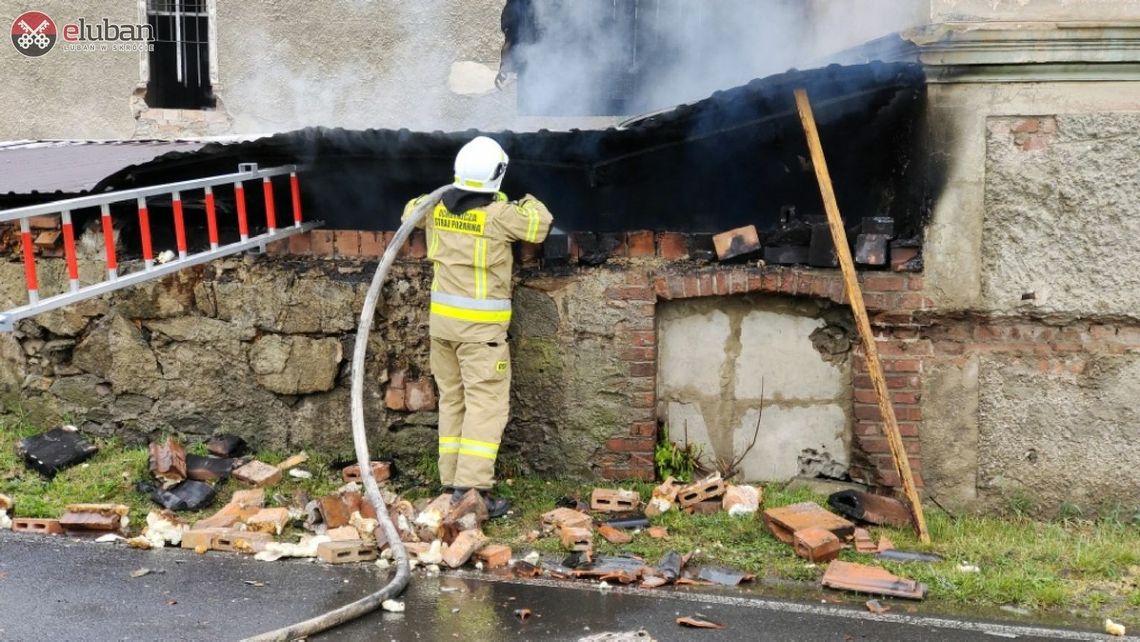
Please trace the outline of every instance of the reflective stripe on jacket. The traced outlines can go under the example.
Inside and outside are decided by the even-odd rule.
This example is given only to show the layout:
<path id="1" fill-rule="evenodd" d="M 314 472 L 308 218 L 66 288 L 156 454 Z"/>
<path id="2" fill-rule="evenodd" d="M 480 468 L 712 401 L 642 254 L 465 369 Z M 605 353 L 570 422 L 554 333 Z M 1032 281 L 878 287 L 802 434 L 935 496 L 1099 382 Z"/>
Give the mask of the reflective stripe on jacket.
<path id="1" fill-rule="evenodd" d="M 426 232 L 427 258 L 433 262 L 434 271 L 430 312 L 431 335 L 445 340 L 468 342 L 487 342 L 501 338 L 510 322 L 513 257 L 510 244 L 516 241 L 539 243 L 545 240 L 552 223 L 552 215 L 542 202 L 529 194 L 518 202 L 510 202 L 499 192 L 491 203 L 456 213 L 451 211 L 441 202 L 419 224 Z M 402 218 L 409 217 L 422 196 L 409 202 Z"/>

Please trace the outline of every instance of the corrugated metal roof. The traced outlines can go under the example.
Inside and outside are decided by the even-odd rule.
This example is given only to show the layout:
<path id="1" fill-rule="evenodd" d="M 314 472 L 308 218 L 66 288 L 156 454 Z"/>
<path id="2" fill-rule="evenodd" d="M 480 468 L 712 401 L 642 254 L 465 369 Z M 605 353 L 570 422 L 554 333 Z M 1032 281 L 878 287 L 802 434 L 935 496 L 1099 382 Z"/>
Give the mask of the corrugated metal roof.
<path id="1" fill-rule="evenodd" d="M 163 141 L 141 140 L 137 141 L 61 140 L 21 140 L 17 141 L 0 142 L 0 193 L 55 192 L 80 192 L 89 190 L 105 177 L 126 167 L 147 162 L 163 154 L 176 151 L 187 152 L 196 150 L 204 145 L 204 141 Z"/>

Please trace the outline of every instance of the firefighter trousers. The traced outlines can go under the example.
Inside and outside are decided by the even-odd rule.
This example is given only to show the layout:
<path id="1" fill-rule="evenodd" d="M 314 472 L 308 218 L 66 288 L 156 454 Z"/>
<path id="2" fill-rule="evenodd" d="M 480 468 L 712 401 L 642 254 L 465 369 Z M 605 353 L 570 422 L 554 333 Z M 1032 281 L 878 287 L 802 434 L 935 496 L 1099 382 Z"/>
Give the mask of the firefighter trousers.
<path id="1" fill-rule="evenodd" d="M 430 363 L 439 392 L 439 469 L 441 483 L 444 487 L 490 489 L 494 480 L 494 466 L 503 432 L 508 421 L 511 377 L 509 347 L 505 335 L 492 342 L 457 342 L 432 337 Z"/>

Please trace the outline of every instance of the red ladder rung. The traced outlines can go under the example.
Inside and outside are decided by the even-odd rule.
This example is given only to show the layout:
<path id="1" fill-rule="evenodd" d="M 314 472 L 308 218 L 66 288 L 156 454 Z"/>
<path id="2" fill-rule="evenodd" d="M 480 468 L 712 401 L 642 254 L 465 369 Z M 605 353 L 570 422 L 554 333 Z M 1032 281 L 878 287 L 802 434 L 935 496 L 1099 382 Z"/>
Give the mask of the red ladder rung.
<path id="1" fill-rule="evenodd" d="M 75 243 L 74 230 L 70 210 L 65 210 L 61 213 L 62 225 L 62 231 L 64 243 L 65 255 L 69 279 L 69 286 L 72 292 L 78 291 L 79 285 L 78 261 Z"/>
<path id="2" fill-rule="evenodd" d="M 268 233 L 273 234 L 276 230 L 276 216 L 273 191 L 273 187 L 269 176 L 263 177 L 263 190 L 265 205 L 265 210 Z"/>
<path id="3" fill-rule="evenodd" d="M 211 250 L 216 250 L 219 246 L 219 240 L 216 213 L 215 197 L 211 186 L 205 187 L 205 201 L 209 239 Z"/>
<path id="4" fill-rule="evenodd" d="M 301 196 L 299 184 L 299 179 L 295 171 L 290 173 L 290 185 L 294 223 L 295 227 L 300 227 L 302 223 L 302 217 Z"/>
<path id="5" fill-rule="evenodd" d="M 175 226 L 176 242 L 179 258 L 186 258 L 187 254 L 187 245 L 183 211 L 183 203 L 179 192 L 174 192 L 172 200 Z"/>
<path id="6" fill-rule="evenodd" d="M 27 217 L 20 219 L 21 236 L 26 283 L 30 304 L 37 304 L 39 299 L 38 290 L 38 283 L 35 260 L 33 240 L 31 234 L 29 223 Z"/>
<path id="7" fill-rule="evenodd" d="M 234 182 L 235 197 L 238 217 L 239 233 L 242 241 L 248 240 L 249 233 L 245 199 L 244 188 L 240 182 Z"/>
<path id="8" fill-rule="evenodd" d="M 148 210 L 146 204 L 145 196 L 137 198 L 138 206 L 138 213 L 144 263 L 146 269 L 153 267 L 153 252 Z"/>
<path id="9" fill-rule="evenodd" d="M 117 276 L 117 261 L 115 243 L 114 230 L 109 208 L 109 204 L 105 203 L 100 206 L 101 210 L 102 225 L 104 240 L 106 264 L 109 279 L 114 280 Z"/>

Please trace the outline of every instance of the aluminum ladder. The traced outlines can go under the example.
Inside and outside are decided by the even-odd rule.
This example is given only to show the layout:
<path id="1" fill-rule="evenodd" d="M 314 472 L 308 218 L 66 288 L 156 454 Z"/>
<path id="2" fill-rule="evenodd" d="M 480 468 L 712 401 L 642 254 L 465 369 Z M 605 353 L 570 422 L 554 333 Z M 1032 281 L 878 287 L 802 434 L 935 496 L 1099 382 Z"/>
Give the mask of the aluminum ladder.
<path id="1" fill-rule="evenodd" d="M 19 221 L 21 242 L 28 297 L 28 304 L 0 313 L 0 332 L 12 332 L 19 320 L 167 275 L 182 269 L 218 258 L 249 250 L 265 251 L 266 244 L 321 226 L 323 221 L 303 222 L 298 166 L 292 165 L 261 169 L 254 163 L 241 163 L 235 173 L 55 201 L 48 203 L 0 211 L 0 223 Z M 69 281 L 69 291 L 44 298 L 40 296 L 30 218 L 45 215 L 60 215 L 63 241 Z M 71 212 L 78 209 L 100 207 L 107 278 L 99 283 L 81 286 Z M 123 275 L 119 274 L 110 204 L 132 200 L 136 201 L 143 262 L 143 269 Z M 177 257 L 165 263 L 156 264 L 152 243 L 147 196 L 171 195 Z M 203 190 L 210 249 L 192 254 L 187 251 L 186 230 L 183 219 L 182 192 Z M 214 191 L 215 186 L 231 184 L 233 188 L 240 241 L 220 246 Z M 245 196 L 244 182 L 260 180 L 263 191 L 267 232 L 250 238 Z M 277 227 L 272 178 L 288 176 L 292 205 L 293 225 L 283 228 Z"/>

